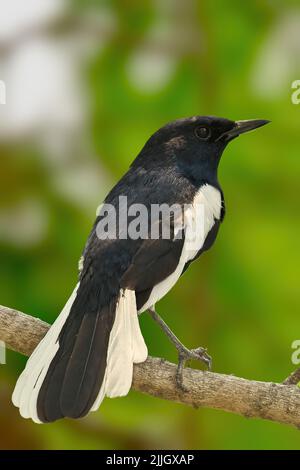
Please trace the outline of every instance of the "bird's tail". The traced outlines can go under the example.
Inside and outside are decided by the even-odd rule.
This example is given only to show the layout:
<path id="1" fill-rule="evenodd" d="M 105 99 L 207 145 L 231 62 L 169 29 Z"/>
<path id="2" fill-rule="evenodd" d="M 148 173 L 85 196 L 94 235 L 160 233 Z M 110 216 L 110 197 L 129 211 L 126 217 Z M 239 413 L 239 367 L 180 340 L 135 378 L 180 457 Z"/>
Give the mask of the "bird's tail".
<path id="1" fill-rule="evenodd" d="M 100 302 L 101 290 L 95 288 L 88 293 L 78 284 L 64 308 L 46 335 L 31 355 L 23 372 L 17 381 L 12 399 L 15 406 L 19 407 L 21 415 L 38 423 L 51 422 L 64 417 L 77 418 L 84 416 L 90 411 L 97 410 L 105 396 L 114 397 L 126 395 L 131 387 L 133 371 L 133 363 L 143 362 L 147 356 L 147 348 L 141 333 L 138 320 L 135 295 L 133 290 L 120 290 L 117 296 L 112 295 L 105 305 Z"/>

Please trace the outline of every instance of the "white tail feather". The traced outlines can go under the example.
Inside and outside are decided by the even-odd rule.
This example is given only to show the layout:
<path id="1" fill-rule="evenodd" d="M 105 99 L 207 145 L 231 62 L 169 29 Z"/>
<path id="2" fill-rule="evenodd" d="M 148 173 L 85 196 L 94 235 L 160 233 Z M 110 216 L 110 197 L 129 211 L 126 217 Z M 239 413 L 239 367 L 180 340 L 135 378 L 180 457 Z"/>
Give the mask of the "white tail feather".
<path id="1" fill-rule="evenodd" d="M 132 345 L 133 363 L 140 363 L 145 361 L 148 355 L 148 351 L 141 331 L 138 318 L 138 314 L 136 308 L 136 303 L 135 294 L 133 291 L 134 308 L 131 309 L 131 325 Z"/>
<path id="2" fill-rule="evenodd" d="M 27 362 L 26 366 L 19 378 L 15 387 L 12 397 L 12 401 L 15 406 L 19 407 L 21 416 L 25 418 L 29 418 L 38 423 L 42 422 L 38 419 L 36 406 L 38 394 L 50 364 L 56 353 L 59 347 L 58 341 L 58 337 L 63 326 L 68 317 L 72 305 L 75 299 L 79 284 L 78 283 L 72 294 L 61 312 L 43 339 L 35 349 Z"/>
<path id="3" fill-rule="evenodd" d="M 127 394 L 131 385 L 133 369 L 131 337 L 131 329 L 129 297 L 126 293 L 121 291 L 116 310 L 115 319 L 110 335 L 107 356 L 107 377 L 105 389 L 106 389 L 106 395 L 110 397 L 122 396 Z"/>
<path id="4" fill-rule="evenodd" d="M 137 312 L 135 292 L 131 290 L 121 290 L 119 300 L 117 305 L 114 324 L 110 336 L 107 355 L 107 366 L 105 376 L 100 391 L 91 411 L 96 411 L 99 407 L 104 397 L 107 396 L 111 398 L 126 395 L 129 391 L 132 383 L 133 367 L 133 363 L 138 363 L 146 360 L 148 353 L 147 348 L 140 330 Z"/>
<path id="5" fill-rule="evenodd" d="M 116 310 L 115 319 L 110 335 L 107 356 L 107 365 L 102 385 L 91 411 L 97 410 L 105 396 L 113 397 L 126 395 L 131 387 L 133 371 L 133 363 L 145 362 L 148 352 L 139 325 L 136 303 L 135 292 L 128 290 L 121 290 Z M 23 372 L 20 376 L 15 387 L 12 398 L 13 404 L 19 408 L 21 416 L 25 418 L 30 418 L 37 423 L 41 423 L 37 413 L 37 401 L 39 392 L 52 360 L 59 348 L 58 337 L 67 319 L 76 296 L 79 284 L 77 285 L 65 306 L 43 339 L 39 344 L 30 357 Z"/>

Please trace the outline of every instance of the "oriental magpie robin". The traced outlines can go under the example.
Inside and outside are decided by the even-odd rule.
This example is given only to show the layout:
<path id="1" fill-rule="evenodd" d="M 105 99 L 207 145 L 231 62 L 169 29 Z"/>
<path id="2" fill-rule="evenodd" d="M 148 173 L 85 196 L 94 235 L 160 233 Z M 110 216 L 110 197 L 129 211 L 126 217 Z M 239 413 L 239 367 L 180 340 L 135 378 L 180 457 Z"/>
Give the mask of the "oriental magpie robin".
<path id="1" fill-rule="evenodd" d="M 234 121 L 210 116 L 198 116 L 190 118 L 177 120 L 166 125 L 152 135 L 126 173 L 106 197 L 104 206 L 112 207 L 122 213 L 121 197 L 125 198 L 128 208 L 141 204 L 146 210 L 147 223 L 152 205 L 176 205 L 183 209 L 183 223 L 176 229 L 177 215 L 171 215 L 172 236 L 164 237 L 161 230 L 164 223 L 163 217 L 156 218 L 154 224 L 159 227 L 159 236 L 150 237 L 148 229 L 146 237 L 124 236 L 125 231 L 119 220 L 117 230 L 108 230 L 106 237 L 100 236 L 98 229 L 105 217 L 105 210 L 101 209 L 87 242 L 80 265 L 79 281 L 70 298 L 50 329 L 29 359 L 25 369 L 19 378 L 13 394 L 13 402 L 20 410 L 22 416 L 38 422 L 51 422 L 64 417 L 79 418 L 98 408 L 105 396 L 112 397 L 127 395 L 132 383 L 133 364 L 146 361 L 147 349 L 139 327 L 138 313 L 148 310 L 174 343 L 179 353 L 179 364 L 177 380 L 180 384 L 185 360 L 192 358 L 201 360 L 210 365 L 210 358 L 203 348 L 190 350 L 184 347 L 155 311 L 155 304 L 170 290 L 190 264 L 213 245 L 225 213 L 224 196 L 218 180 L 217 171 L 221 155 L 229 142 L 241 134 L 257 128 L 269 122 L 265 120 Z M 189 243 L 188 233 L 200 217 L 201 222 L 194 234 L 193 243 Z M 201 213 L 196 210 L 199 205 L 202 209 Z"/>

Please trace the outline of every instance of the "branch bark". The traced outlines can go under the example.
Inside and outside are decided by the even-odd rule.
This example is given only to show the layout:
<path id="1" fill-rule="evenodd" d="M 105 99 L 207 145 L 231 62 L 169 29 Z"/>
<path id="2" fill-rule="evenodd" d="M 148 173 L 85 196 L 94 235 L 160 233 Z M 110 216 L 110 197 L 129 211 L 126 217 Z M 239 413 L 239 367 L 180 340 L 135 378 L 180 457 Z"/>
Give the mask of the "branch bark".
<path id="1" fill-rule="evenodd" d="M 178 390 L 175 381 L 176 365 L 159 358 L 149 357 L 145 362 L 134 366 L 133 389 L 160 398 L 196 407 L 205 407 L 219 409 L 248 417 L 266 419 L 295 426 L 300 428 L 300 389 L 292 383 L 283 384 L 268 382 L 255 381 L 228 375 L 186 368 L 183 376 L 185 391 Z M 29 356 L 34 349 L 49 329 L 50 325 L 38 319 L 13 309 L 0 306 L 0 340 L 4 341 L 8 348 Z"/>

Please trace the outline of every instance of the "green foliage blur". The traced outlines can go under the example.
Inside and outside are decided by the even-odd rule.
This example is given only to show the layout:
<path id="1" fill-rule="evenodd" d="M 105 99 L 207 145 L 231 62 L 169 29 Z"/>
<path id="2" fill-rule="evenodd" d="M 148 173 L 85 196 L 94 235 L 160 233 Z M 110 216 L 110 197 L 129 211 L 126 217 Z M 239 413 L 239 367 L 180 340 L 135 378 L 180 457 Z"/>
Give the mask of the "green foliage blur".
<path id="1" fill-rule="evenodd" d="M 300 339 L 299 318 L 299 139 L 300 107 L 291 103 L 291 83 L 300 77 L 300 11 L 295 1 L 258 0 L 250 1 L 143 0 L 100 2 L 75 1 L 69 5 L 67 18 L 49 32 L 56 38 L 74 34 L 86 17 L 103 15 L 103 22 L 86 27 L 85 36 L 95 42 L 80 65 L 80 77 L 87 113 L 79 139 L 80 145 L 48 158 L 49 150 L 38 142 L 38 137 L 21 136 L 11 141 L 3 138 L 0 143 L 0 303 L 53 322 L 73 288 L 77 278 L 77 263 L 93 222 L 96 208 L 109 189 L 124 173 L 147 139 L 154 131 L 169 120 L 199 114 L 217 115 L 233 119 L 263 118 L 272 120 L 271 124 L 230 144 L 221 161 L 219 177 L 225 194 L 227 213 L 215 246 L 189 269 L 176 286 L 158 305 L 158 311 L 187 346 L 206 346 L 213 358 L 213 369 L 218 372 L 265 381 L 282 381 L 296 366 L 291 363 L 292 341 Z M 126 397 L 112 400 L 106 399 L 100 410 L 79 421 L 66 420 L 48 425 L 37 425 L 22 419 L 11 403 L 11 396 L 15 382 L 27 359 L 19 354 L 7 351 L 7 364 L 0 366 L 0 449 L 300 449 L 299 431 L 290 427 L 261 420 L 254 420 L 211 409 L 193 409 L 133 392 Z M 150 354 L 176 361 L 176 351 L 145 313 L 140 320 Z M 97 188 L 90 193 L 90 177 L 95 174 Z M 78 178 L 69 178 L 76 168 L 80 169 Z M 85 165 L 95 169 L 85 177 Z"/>

